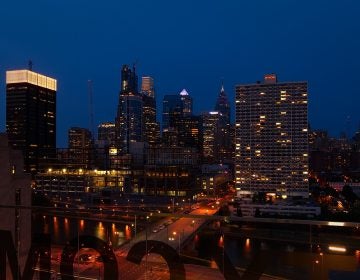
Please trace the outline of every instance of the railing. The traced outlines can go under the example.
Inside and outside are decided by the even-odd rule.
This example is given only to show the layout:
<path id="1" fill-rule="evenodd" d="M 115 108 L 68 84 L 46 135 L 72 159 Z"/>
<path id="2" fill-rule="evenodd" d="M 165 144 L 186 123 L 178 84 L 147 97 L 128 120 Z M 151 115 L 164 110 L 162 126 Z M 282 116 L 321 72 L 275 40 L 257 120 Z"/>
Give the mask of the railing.
<path id="1" fill-rule="evenodd" d="M 0 205 L 0 279 L 360 279 L 360 223 L 306 220 L 251 218 L 217 215 L 217 209 L 207 205 L 192 210 L 189 204 L 188 214 L 184 214 L 186 208 L 175 213 L 163 213 L 162 209 L 146 209 L 142 211 L 126 206 L 104 206 L 97 209 L 78 209 L 51 207 L 32 207 Z M 16 245 L 14 240 L 20 240 Z"/>

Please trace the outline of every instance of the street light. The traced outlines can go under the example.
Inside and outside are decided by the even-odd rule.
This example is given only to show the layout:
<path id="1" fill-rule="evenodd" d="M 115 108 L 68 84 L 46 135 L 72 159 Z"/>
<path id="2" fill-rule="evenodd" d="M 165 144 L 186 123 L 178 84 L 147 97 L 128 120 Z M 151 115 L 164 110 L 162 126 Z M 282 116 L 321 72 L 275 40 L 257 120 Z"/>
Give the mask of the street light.
<path id="1" fill-rule="evenodd" d="M 178 248 L 179 256 L 180 254 L 180 247 L 181 243 L 180 234 L 177 236 L 179 236 L 178 241 L 179 241 Z M 173 233 L 174 237 L 173 240 L 175 240 L 175 237 L 177 233 L 175 230 Z"/>
<path id="2" fill-rule="evenodd" d="M 145 244 L 146 248 L 144 249 L 146 249 L 145 264 L 145 279 L 147 279 L 147 275 L 148 259 L 148 231 L 149 221 L 150 217 L 148 216 L 146 216 L 146 222 L 145 237 L 146 237 Z"/>

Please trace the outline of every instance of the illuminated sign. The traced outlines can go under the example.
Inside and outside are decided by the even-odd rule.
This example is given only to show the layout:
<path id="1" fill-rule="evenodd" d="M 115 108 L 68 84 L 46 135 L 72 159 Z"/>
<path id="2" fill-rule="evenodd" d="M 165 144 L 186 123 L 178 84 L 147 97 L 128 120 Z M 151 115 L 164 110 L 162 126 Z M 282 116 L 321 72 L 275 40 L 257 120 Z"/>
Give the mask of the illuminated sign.
<path id="1" fill-rule="evenodd" d="M 15 70 L 11 71 L 6 71 L 6 84 L 23 83 L 28 83 L 42 87 L 48 89 L 55 91 L 57 90 L 57 80 L 37 73 L 29 70 Z"/>

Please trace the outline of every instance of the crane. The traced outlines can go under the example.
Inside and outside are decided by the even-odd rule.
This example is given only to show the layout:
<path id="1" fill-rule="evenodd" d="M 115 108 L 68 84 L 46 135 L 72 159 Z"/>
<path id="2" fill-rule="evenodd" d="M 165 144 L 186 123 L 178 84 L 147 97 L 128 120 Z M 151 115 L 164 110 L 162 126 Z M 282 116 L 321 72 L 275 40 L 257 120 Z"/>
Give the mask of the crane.
<path id="1" fill-rule="evenodd" d="M 88 82 L 88 90 L 89 108 L 89 129 L 91 133 L 93 138 L 95 139 L 94 121 L 93 103 L 93 85 L 92 80 L 89 79 Z"/>

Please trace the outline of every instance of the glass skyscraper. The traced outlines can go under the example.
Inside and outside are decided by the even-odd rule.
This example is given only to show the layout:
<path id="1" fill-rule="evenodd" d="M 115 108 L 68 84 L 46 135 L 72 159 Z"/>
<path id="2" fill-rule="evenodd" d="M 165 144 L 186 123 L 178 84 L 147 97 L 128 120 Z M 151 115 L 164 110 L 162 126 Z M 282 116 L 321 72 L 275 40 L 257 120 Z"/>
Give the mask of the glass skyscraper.
<path id="1" fill-rule="evenodd" d="M 137 90 L 137 77 L 134 67 L 132 71 L 127 65 L 123 65 L 121 73 L 121 90 L 119 94 L 119 100 L 116 120 L 117 144 L 118 147 L 123 154 L 129 153 L 131 142 L 139 142 L 143 141 L 143 101 L 142 97 Z"/>
<path id="2" fill-rule="evenodd" d="M 142 77 L 141 92 L 143 100 L 143 117 L 144 141 L 148 143 L 149 145 L 153 146 L 159 142 L 160 136 L 160 126 L 156 119 L 156 102 L 154 85 L 154 81 L 152 77 L 146 76 L 147 77 Z"/>

